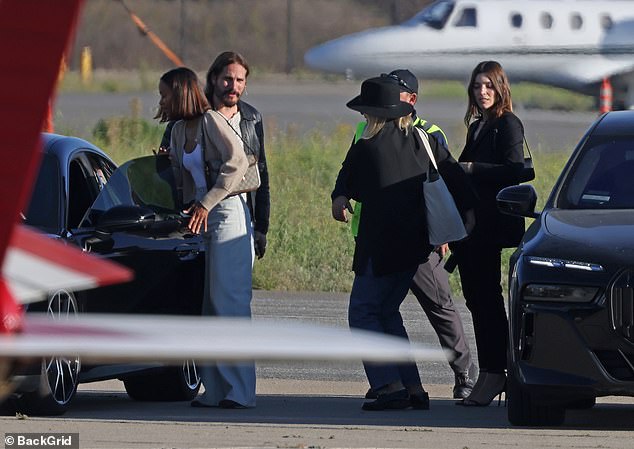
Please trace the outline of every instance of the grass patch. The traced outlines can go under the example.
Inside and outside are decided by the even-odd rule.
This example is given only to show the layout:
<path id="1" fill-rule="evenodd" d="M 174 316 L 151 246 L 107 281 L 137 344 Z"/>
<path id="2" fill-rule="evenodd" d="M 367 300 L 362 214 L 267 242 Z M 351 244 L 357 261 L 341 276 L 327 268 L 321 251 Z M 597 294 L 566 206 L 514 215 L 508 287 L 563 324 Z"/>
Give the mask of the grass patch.
<path id="1" fill-rule="evenodd" d="M 353 130 L 349 125 L 342 125 L 329 134 L 318 132 L 299 137 L 292 133 L 270 129 L 267 134 L 267 154 L 271 186 L 271 222 L 266 256 L 254 264 L 254 288 L 275 290 L 347 292 L 351 288 L 353 276 L 351 269 L 354 242 L 348 226 L 331 219 L 330 196 L 336 176 L 350 143 Z M 131 158 L 149 154 L 160 142 L 165 127 L 141 119 L 129 118 L 112 118 L 101 121 L 95 126 L 91 140 L 106 151 L 119 165 Z M 538 192 L 538 210 L 542 209 L 545 201 L 570 153 L 533 150 L 536 178 L 532 183 Z M 509 257 L 513 250 L 507 248 L 503 253 L 502 280 L 506 283 Z M 462 296 L 457 272 L 449 276 L 454 295 Z M 527 218 L 527 226 L 533 221 Z"/>
<path id="2" fill-rule="evenodd" d="M 534 83 L 525 82 L 512 84 L 513 103 L 520 104 L 526 108 L 565 111 L 591 111 L 596 109 L 594 98 L 591 96 L 580 94 L 563 89 Z M 466 106 L 467 98 L 465 87 L 465 83 L 456 81 L 421 81 L 421 94 L 423 98 L 461 99 Z"/>
<path id="3" fill-rule="evenodd" d="M 93 129 L 91 141 L 96 145 L 105 150 L 112 159 L 119 165 L 126 161 L 137 157 L 151 155 L 153 150 L 158 149 L 165 127 L 152 123 L 140 118 L 116 117 L 105 119 L 100 119 Z"/>
<path id="4" fill-rule="evenodd" d="M 521 103 L 525 108 L 567 111 L 591 111 L 596 109 L 594 98 L 591 96 L 575 93 L 564 89 L 532 83 L 519 83 L 512 86 L 513 96 L 514 102 Z"/>
<path id="5" fill-rule="evenodd" d="M 351 126 L 342 126 L 329 135 L 314 133 L 301 139 L 287 134 L 270 135 L 267 153 L 271 185 L 271 227 L 268 235 L 269 245 L 265 258 L 255 264 L 254 286 L 258 288 L 286 290 L 333 291 L 349 291 L 353 277 L 350 270 L 354 243 L 348 227 L 331 219 L 330 196 L 335 179 L 353 133 Z"/>
<path id="6" fill-rule="evenodd" d="M 97 69 L 92 72 L 92 78 L 88 81 L 82 81 L 79 71 L 64 71 L 58 87 L 60 92 L 101 93 L 134 92 L 138 92 L 153 91 L 157 89 L 159 79 L 164 71 L 152 70 L 145 68 L 129 71 L 121 70 L 115 71 L 111 70 Z"/>

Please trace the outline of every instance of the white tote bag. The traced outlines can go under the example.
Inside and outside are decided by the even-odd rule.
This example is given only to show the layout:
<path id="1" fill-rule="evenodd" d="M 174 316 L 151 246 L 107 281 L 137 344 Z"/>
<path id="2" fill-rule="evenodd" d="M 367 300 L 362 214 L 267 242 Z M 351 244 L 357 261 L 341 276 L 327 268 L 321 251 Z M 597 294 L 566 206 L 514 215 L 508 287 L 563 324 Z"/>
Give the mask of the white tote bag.
<path id="1" fill-rule="evenodd" d="M 425 203 L 427 223 L 430 244 L 434 246 L 439 246 L 443 244 L 460 240 L 464 238 L 468 235 L 461 217 L 452 196 L 440 174 L 426 134 L 424 131 L 417 127 L 415 127 L 419 134 L 435 170 L 436 171 L 429 170 L 427 178 L 423 185 L 423 190 Z"/>

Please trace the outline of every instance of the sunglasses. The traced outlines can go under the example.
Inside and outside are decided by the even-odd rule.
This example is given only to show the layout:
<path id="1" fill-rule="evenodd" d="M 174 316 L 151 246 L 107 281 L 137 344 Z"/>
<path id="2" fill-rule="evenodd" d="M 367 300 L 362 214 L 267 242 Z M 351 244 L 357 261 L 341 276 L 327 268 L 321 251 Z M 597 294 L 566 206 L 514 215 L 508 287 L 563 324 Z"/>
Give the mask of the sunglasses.
<path id="1" fill-rule="evenodd" d="M 399 85 L 399 86 L 403 87 L 408 90 L 408 91 L 413 92 L 413 90 L 404 80 L 397 76 L 398 75 L 392 74 L 383 73 L 379 76 L 382 77 L 389 78 L 395 80 Z"/>

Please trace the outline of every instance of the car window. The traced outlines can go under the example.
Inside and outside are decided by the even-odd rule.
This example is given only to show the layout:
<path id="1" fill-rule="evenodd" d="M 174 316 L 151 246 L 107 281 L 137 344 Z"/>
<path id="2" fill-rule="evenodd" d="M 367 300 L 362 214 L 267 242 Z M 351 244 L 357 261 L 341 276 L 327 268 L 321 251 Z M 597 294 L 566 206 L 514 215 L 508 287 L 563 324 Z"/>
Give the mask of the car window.
<path id="1" fill-rule="evenodd" d="M 634 209 L 634 149 L 632 137 L 590 138 L 571 168 L 563 185 L 558 206 L 562 208 L 587 209 Z"/>
<path id="2" fill-rule="evenodd" d="M 90 207 L 100 191 L 99 183 L 95 176 L 94 172 L 90 163 L 85 156 L 80 154 L 70 161 L 68 172 L 68 186 L 69 192 L 68 196 L 67 225 L 67 229 L 74 229 L 78 227 L 85 213 Z"/>
<path id="3" fill-rule="evenodd" d="M 96 154 L 87 154 L 86 156 L 89 164 L 90 174 L 93 177 L 99 191 L 101 191 L 112 175 L 116 168 L 111 162 Z"/>
<path id="4" fill-rule="evenodd" d="M 61 211 L 61 184 L 60 169 L 58 161 L 54 156 L 44 153 L 42 159 L 29 205 L 23 213 L 25 217 L 25 223 L 47 233 L 55 234 L 59 234 L 62 228 Z"/>

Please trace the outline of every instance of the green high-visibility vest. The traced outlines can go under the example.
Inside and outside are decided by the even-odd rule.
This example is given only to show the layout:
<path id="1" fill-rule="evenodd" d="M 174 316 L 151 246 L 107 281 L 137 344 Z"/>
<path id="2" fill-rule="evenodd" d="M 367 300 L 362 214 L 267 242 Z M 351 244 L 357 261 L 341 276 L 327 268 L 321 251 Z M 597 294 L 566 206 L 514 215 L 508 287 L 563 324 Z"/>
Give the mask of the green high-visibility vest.
<path id="1" fill-rule="evenodd" d="M 354 206 L 354 210 L 351 222 L 351 232 L 354 237 L 357 237 L 359 229 L 362 207 L 362 202 L 356 202 Z M 414 121 L 413 126 L 421 126 L 428 134 L 437 133 L 441 133 L 447 143 L 447 139 L 445 134 L 440 127 L 434 124 L 427 125 L 427 121 L 417 117 Z M 357 124 L 354 139 L 355 144 L 362 136 L 368 122 L 361 122 Z"/>

